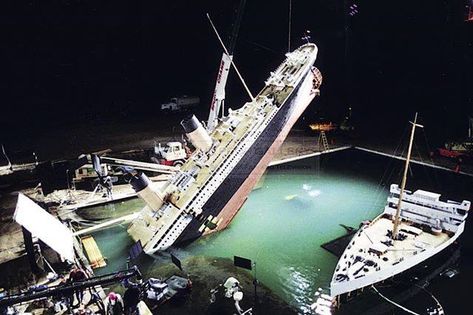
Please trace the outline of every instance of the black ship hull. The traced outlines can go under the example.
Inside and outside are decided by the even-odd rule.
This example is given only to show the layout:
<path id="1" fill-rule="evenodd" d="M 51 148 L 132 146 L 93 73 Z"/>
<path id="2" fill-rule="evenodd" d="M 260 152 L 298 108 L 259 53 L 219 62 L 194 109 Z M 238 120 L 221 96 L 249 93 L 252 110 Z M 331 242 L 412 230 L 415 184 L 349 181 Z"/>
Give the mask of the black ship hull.
<path id="1" fill-rule="evenodd" d="M 299 117 L 302 111 L 298 110 L 299 105 L 298 94 L 308 75 L 312 77 L 312 72 L 309 70 L 299 82 L 292 93 L 288 97 L 275 116 L 234 168 L 218 188 L 204 205 L 200 216 L 192 220 L 176 241 L 175 245 L 186 244 L 200 237 L 205 232 L 200 229 L 203 224 L 205 224 L 209 216 L 218 217 L 222 211 L 250 176 L 256 176 L 254 184 L 265 171 L 267 164 L 262 167 L 260 162 L 268 153 L 272 155 L 276 152 L 268 152 L 277 149 L 274 146 L 275 141 L 283 134 L 283 140 L 294 123 Z M 237 213 L 242 203 L 246 200 L 246 196 L 242 196 L 243 200 L 233 209 L 229 210 L 231 218 Z M 304 105 L 305 109 L 310 102 Z"/>

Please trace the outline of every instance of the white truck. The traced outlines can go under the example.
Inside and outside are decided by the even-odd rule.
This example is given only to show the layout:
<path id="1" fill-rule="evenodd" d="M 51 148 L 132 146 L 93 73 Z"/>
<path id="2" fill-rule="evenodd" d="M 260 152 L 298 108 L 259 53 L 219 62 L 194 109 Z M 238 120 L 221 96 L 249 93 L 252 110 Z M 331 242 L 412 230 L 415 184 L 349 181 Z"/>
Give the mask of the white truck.
<path id="1" fill-rule="evenodd" d="M 175 97 L 171 98 L 170 102 L 161 104 L 161 110 L 166 111 L 184 111 L 189 110 L 198 105 L 199 105 L 200 101 L 200 97 L 196 97 L 186 96 L 185 95 L 181 97 Z"/>
<path id="2" fill-rule="evenodd" d="M 156 158 L 155 162 L 158 162 L 159 164 L 171 166 L 182 166 L 187 158 L 188 155 L 181 142 L 168 142 L 165 146 L 161 146 L 161 144 L 155 145 L 154 151 Z"/>

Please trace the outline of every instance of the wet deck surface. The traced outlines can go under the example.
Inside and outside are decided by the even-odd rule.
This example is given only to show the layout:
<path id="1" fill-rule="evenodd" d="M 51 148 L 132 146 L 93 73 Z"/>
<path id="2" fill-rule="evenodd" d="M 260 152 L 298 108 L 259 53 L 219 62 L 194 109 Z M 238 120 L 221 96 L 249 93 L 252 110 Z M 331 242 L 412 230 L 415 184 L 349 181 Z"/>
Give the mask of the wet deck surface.
<path id="1" fill-rule="evenodd" d="M 423 251 L 432 252 L 439 246 L 448 241 L 450 237 L 445 233 L 434 235 L 416 228 L 405 222 L 401 222 L 400 226 L 400 230 L 406 239 L 393 241 L 392 246 L 387 246 L 385 242 L 389 239 L 387 235 L 393 229 L 393 222 L 389 219 L 381 217 L 372 222 L 370 225 L 357 233 L 349 247 L 344 251 L 345 255 L 339 261 L 337 265 L 336 274 L 345 276 L 352 280 L 362 276 L 367 276 L 381 273 L 392 268 L 397 264 L 411 259 L 419 253 Z M 384 248 L 384 252 L 378 255 L 370 251 L 383 250 Z M 401 231 L 413 231 L 411 233 Z M 366 263 L 372 261 L 371 265 Z M 344 282 L 344 279 L 337 282 Z"/>

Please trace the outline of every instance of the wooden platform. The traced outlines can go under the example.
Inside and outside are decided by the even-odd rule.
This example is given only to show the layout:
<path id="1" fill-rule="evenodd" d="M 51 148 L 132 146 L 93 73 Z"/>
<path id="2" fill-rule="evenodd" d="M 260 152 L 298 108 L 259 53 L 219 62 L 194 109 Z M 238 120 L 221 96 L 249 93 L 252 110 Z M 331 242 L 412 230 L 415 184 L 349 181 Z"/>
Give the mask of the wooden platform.
<path id="1" fill-rule="evenodd" d="M 93 269 L 95 269 L 106 266 L 106 263 L 104 258 L 97 245 L 97 244 L 92 236 L 86 236 L 82 238 L 81 239 L 82 243 L 86 252 L 90 264 Z"/>

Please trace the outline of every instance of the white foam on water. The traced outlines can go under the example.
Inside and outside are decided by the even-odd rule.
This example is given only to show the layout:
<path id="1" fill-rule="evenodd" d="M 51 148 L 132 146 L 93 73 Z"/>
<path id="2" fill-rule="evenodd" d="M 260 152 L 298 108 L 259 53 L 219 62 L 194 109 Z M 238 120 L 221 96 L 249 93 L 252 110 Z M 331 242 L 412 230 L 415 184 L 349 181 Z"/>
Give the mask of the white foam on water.
<path id="1" fill-rule="evenodd" d="M 319 196 L 321 193 L 321 191 L 319 190 L 312 190 L 308 192 L 309 196 L 314 197 L 314 198 Z"/>

